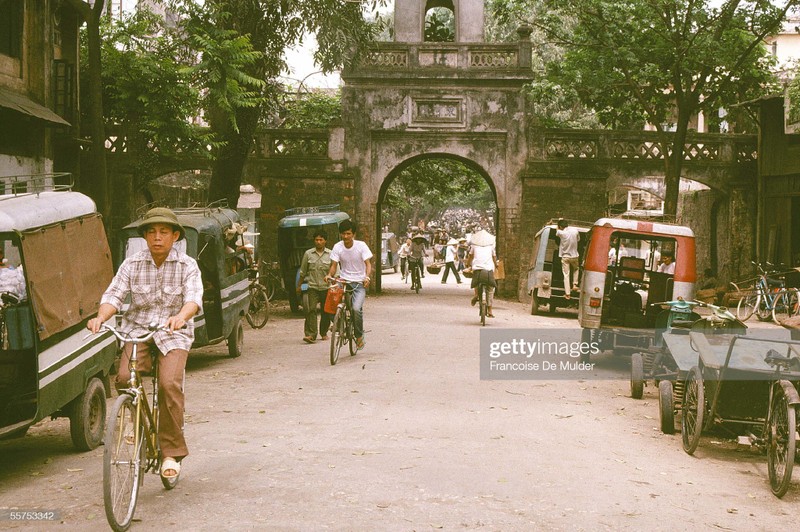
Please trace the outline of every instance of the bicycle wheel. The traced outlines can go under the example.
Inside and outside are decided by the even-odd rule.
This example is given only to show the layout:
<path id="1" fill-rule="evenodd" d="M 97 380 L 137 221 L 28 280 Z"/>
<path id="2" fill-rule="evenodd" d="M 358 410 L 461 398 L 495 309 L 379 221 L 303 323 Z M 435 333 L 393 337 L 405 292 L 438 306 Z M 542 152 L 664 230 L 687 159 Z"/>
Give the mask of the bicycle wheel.
<path id="1" fill-rule="evenodd" d="M 348 310 L 347 313 L 348 318 L 346 321 L 346 333 L 349 344 L 349 351 L 351 356 L 355 356 L 358 350 L 355 336 L 354 327 L 354 319 L 352 310 Z"/>
<path id="2" fill-rule="evenodd" d="M 779 325 L 783 325 L 783 322 L 788 318 L 794 316 L 797 312 L 799 298 L 797 289 L 785 289 L 776 299 L 772 311 L 772 317 L 774 322 Z"/>
<path id="3" fill-rule="evenodd" d="M 482 283 L 478 288 L 479 305 L 479 309 L 481 325 L 484 326 L 486 317 L 487 309 L 486 300 L 485 298 L 486 292 Z"/>
<path id="4" fill-rule="evenodd" d="M 272 279 L 268 278 L 265 288 L 268 301 L 270 301 L 274 298 L 276 291 L 276 281 Z"/>
<path id="5" fill-rule="evenodd" d="M 786 494 L 790 484 L 795 455 L 796 443 L 795 439 L 796 423 L 796 415 L 795 406 L 789 403 L 790 399 L 786 395 L 780 385 L 776 384 L 776 392 L 773 397 L 769 413 L 767 441 L 768 463 L 769 476 L 772 493 L 779 498 Z"/>
<path id="6" fill-rule="evenodd" d="M 421 289 L 421 285 L 420 266 L 416 266 L 414 269 L 413 280 L 413 286 L 416 293 L 418 294 L 420 289 Z"/>
<path id="7" fill-rule="evenodd" d="M 742 296 L 738 302 L 736 315 L 738 319 L 743 322 L 747 321 L 753 314 L 760 303 L 760 297 L 756 294 Z"/>
<path id="8" fill-rule="evenodd" d="M 344 308 L 340 306 L 337 311 L 333 319 L 331 331 L 330 346 L 330 364 L 335 365 L 338 360 L 340 350 L 345 340 L 344 319 Z"/>
<path id="9" fill-rule="evenodd" d="M 250 301 L 246 316 L 246 318 L 251 327 L 258 329 L 263 327 L 269 319 L 269 300 L 266 289 L 261 284 L 256 284 L 250 287 Z"/>
<path id="10" fill-rule="evenodd" d="M 776 297 L 772 294 L 764 294 L 759 297 L 759 302 L 755 310 L 756 317 L 760 321 L 772 321 L 772 312 Z"/>
<path id="11" fill-rule="evenodd" d="M 698 445 L 703 427 L 705 412 L 705 394 L 703 380 L 699 366 L 694 366 L 690 371 L 685 381 L 684 390 L 684 397 L 682 407 L 682 442 L 684 451 L 690 455 L 694 453 Z"/>
<path id="12" fill-rule="evenodd" d="M 104 504 L 108 523 L 114 531 L 125 531 L 130 527 L 137 502 L 139 489 L 143 480 L 146 463 L 145 455 L 146 451 L 144 435 L 144 427 L 137 415 L 137 411 L 131 395 L 125 394 L 119 396 L 113 405 L 105 437 L 103 476 Z M 138 441 L 134 441 L 134 436 L 139 433 Z"/>

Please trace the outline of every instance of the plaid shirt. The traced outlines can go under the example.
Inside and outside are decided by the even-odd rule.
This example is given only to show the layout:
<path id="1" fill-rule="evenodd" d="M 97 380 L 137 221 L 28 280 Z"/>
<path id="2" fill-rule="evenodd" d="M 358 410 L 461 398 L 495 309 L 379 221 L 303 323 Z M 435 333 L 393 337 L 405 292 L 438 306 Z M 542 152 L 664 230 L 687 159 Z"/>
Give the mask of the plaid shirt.
<path id="1" fill-rule="evenodd" d="M 135 336 L 145 334 L 150 323 L 165 324 L 168 318 L 177 314 L 185 303 L 194 301 L 202 311 L 202 300 L 203 288 L 200 270 L 195 260 L 173 248 L 160 268 L 157 268 L 149 250 L 143 250 L 126 259 L 121 266 L 102 298 L 100 303 L 107 303 L 121 311 L 128 295 L 132 301 L 123 314 L 121 330 Z M 163 331 L 156 333 L 153 339 L 159 350 L 164 354 L 173 349 L 189 350 L 194 340 L 194 321 L 189 319 L 185 329 L 173 332 Z"/>

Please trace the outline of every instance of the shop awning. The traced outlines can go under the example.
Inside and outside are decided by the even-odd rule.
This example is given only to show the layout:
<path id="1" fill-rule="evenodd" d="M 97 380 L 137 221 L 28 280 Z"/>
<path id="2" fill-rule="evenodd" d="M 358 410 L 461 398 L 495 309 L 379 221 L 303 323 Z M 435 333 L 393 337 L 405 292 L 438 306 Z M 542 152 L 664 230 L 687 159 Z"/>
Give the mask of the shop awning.
<path id="1" fill-rule="evenodd" d="M 50 109 L 35 102 L 26 96 L 10 91 L 6 89 L 0 88 L 0 107 L 6 108 L 56 125 L 67 126 L 71 126 L 71 124 L 62 118 Z"/>

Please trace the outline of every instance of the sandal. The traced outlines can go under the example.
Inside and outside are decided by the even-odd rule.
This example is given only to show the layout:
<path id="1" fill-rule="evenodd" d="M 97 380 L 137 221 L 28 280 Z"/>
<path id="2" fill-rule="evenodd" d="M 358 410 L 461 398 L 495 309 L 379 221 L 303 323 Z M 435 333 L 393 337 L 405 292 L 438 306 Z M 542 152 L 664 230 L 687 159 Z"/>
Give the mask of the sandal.
<path id="1" fill-rule="evenodd" d="M 365 341 L 363 337 L 360 337 L 356 339 L 356 343 L 357 349 L 361 350 L 362 349 L 365 347 Z"/>
<path id="2" fill-rule="evenodd" d="M 160 473 L 163 478 L 168 479 L 177 478 L 180 474 L 180 470 L 181 468 L 180 463 L 173 458 L 165 458 L 161 465 Z M 175 473 L 167 474 L 171 471 Z"/>
<path id="3" fill-rule="evenodd" d="M 303 341 L 309 344 L 315 343 L 314 342 L 315 340 L 309 336 L 305 336 L 304 338 L 303 336 Z"/>
<path id="4" fill-rule="evenodd" d="M 325 341 L 329 340 L 329 337 L 326 335 L 325 335 L 321 337 L 321 341 Z"/>

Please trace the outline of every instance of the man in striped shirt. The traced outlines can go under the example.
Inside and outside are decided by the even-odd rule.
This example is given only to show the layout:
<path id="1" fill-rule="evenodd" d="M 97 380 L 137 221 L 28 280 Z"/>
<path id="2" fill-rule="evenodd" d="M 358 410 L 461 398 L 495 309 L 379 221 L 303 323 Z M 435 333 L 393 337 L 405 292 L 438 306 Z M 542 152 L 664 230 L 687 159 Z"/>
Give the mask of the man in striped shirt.
<path id="1" fill-rule="evenodd" d="M 139 336 L 148 332 L 148 325 L 152 323 L 165 326 L 169 329 L 157 332 L 149 343 L 139 345 L 137 356 L 138 367 L 142 372 L 151 369 L 151 351 L 164 355 L 159 360 L 159 435 L 163 457 L 161 473 L 165 478 L 175 478 L 180 472 L 180 462 L 188 453 L 183 431 L 184 404 L 183 377 L 189 350 L 194 340 L 193 316 L 201 309 L 203 288 L 200 270 L 195 260 L 174 248 L 174 243 L 184 238 L 185 232 L 174 213 L 167 208 L 154 208 L 147 212 L 138 228 L 148 247 L 125 260 L 103 296 L 97 317 L 87 322 L 87 328 L 96 333 L 102 324 L 122 309 L 129 294 L 131 302 L 123 316 L 120 331 Z M 132 344 L 128 342 L 124 347 L 116 382 L 123 389 L 130 378 L 129 363 Z"/>

